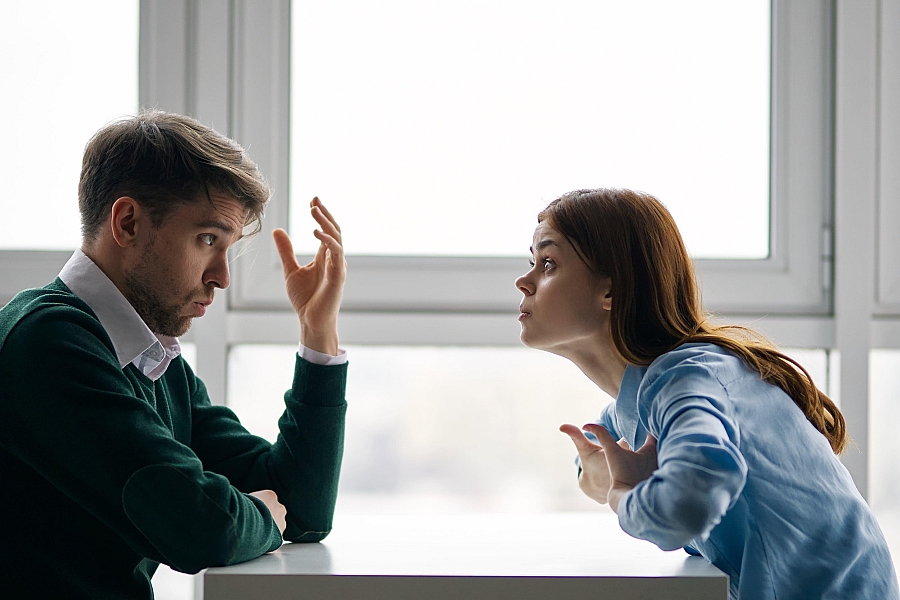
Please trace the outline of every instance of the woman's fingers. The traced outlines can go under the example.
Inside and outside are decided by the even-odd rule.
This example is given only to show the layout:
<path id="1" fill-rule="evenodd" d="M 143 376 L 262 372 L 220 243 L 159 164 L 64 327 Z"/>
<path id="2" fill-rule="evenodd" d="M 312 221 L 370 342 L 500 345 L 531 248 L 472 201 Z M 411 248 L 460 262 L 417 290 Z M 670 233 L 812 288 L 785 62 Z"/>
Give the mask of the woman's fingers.
<path id="1" fill-rule="evenodd" d="M 581 429 L 574 425 L 570 424 L 565 424 L 560 426 L 559 431 L 567 434 L 572 440 L 580 456 L 585 456 L 601 449 L 601 447 L 590 440 L 585 436 Z"/>
<path id="2" fill-rule="evenodd" d="M 642 446 L 636 453 L 642 455 L 651 455 L 655 457 L 657 452 L 657 439 L 652 435 L 648 434 L 647 438 L 645 442 Z"/>
<path id="3" fill-rule="evenodd" d="M 614 452 L 620 449 L 616 441 L 608 431 L 607 429 L 599 425 L 592 423 L 590 423 L 583 426 L 584 430 L 588 431 L 597 437 L 600 446 L 607 452 Z"/>

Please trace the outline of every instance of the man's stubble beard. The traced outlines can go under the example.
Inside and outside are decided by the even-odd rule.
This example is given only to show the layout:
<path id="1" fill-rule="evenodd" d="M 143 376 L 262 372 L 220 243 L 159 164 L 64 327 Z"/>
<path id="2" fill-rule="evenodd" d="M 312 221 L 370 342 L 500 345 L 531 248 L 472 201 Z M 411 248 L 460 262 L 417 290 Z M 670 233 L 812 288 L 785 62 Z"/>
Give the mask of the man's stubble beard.
<path id="1" fill-rule="evenodd" d="M 159 281 L 155 281 L 149 275 L 156 272 L 162 262 L 151 244 L 143 253 L 137 266 L 131 271 L 126 273 L 124 277 L 125 290 L 124 295 L 151 331 L 156 334 L 172 337 L 180 337 L 188 331 L 192 323 L 192 318 L 180 316 L 183 306 L 189 302 L 191 298 L 185 298 L 181 304 L 167 304 L 160 292 L 165 285 L 165 277 L 159 277 Z"/>

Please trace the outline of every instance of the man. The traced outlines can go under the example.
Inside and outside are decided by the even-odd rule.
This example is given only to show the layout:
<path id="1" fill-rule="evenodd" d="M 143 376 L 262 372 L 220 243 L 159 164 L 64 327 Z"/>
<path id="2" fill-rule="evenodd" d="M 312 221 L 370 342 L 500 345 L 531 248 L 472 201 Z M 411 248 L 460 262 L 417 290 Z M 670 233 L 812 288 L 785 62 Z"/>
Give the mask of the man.
<path id="1" fill-rule="evenodd" d="M 236 143 L 186 117 L 156 111 L 110 124 L 93 137 L 85 151 L 79 189 L 83 242 L 52 284 L 20 293 L 0 311 L 0 574 L 4 594 L 45 598 L 152 598 L 150 579 L 160 562 L 187 573 L 248 560 L 279 547 L 283 540 L 314 543 L 330 532 L 339 474 L 344 431 L 346 360 L 338 345 L 336 322 L 346 270 L 339 226 L 317 198 L 310 205 L 321 244 L 313 263 L 300 267 L 286 232 L 277 229 L 274 238 L 283 263 L 288 296 L 300 319 L 300 345 L 292 388 L 285 395 L 286 410 L 279 422 L 281 434 L 275 445 L 248 433 L 229 409 L 211 403 L 204 386 L 181 357 L 177 339 L 229 283 L 228 250 L 249 226 L 257 229 L 270 190 L 255 165 Z"/>

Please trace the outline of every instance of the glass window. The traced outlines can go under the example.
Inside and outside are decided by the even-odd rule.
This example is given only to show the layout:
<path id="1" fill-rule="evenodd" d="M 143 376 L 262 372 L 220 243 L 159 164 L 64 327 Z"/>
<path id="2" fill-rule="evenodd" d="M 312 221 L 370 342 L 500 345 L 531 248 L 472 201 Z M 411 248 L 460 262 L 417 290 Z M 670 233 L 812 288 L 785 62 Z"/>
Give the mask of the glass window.
<path id="1" fill-rule="evenodd" d="M 870 411 L 869 416 L 870 432 L 870 501 L 875 510 L 889 510 L 897 513 L 898 525 L 900 525 L 900 472 L 897 468 L 896 455 L 894 444 L 897 424 L 900 423 L 900 350 L 873 350 L 870 354 Z"/>
<path id="2" fill-rule="evenodd" d="M 572 442 L 556 429 L 563 423 L 583 424 L 594 420 L 609 399 L 570 362 L 554 355 L 520 347 L 452 347 L 354 346 L 349 348 L 347 435 L 338 504 L 340 511 L 379 513 L 390 512 L 528 512 L 594 510 L 598 507 L 583 495 L 577 485 Z M 274 441 L 277 435 L 277 421 L 284 408 L 282 396 L 292 380 L 296 345 L 238 345 L 229 354 L 227 403 L 250 431 Z M 807 368 L 816 381 L 827 380 L 824 350 L 787 350 Z"/>
<path id="3" fill-rule="evenodd" d="M 83 150 L 88 139 L 104 124 L 125 114 L 134 113 L 138 105 L 138 0 L 133 0 L 45 0 L 37 2 L 5 2 L 0 5 L 0 77 L 5 91 L 0 97 L 0 112 L 6 116 L 3 129 L 4 142 L 0 147 L 0 162 L 7 174 L 0 203 L 0 249 L 72 249 L 81 245 L 77 199 L 77 188 Z"/>
<path id="4" fill-rule="evenodd" d="M 721 2 L 715 0 L 570 1 L 543 3 L 465 0 L 435 4 L 407 0 L 298 2 L 292 4 L 291 224 L 302 253 L 314 250 L 305 232 L 313 228 L 306 204 L 316 194 L 334 209 L 345 231 L 348 254 L 520 256 L 528 247 L 538 210 L 563 192 L 586 187 L 628 187 L 654 193 L 671 209 L 695 258 L 766 258 L 769 244 L 770 1 Z"/>
<path id="5" fill-rule="evenodd" d="M 869 501 L 878 518 L 894 557 L 900 556 L 900 472 L 897 468 L 895 439 L 897 426 L 900 421 L 900 350 L 874 350 L 870 352 L 869 459 Z M 855 452 L 852 445 L 847 452 Z"/>
<path id="6" fill-rule="evenodd" d="M 569 362 L 553 355 L 522 348 L 350 346 L 347 428 L 338 510 L 346 512 L 529 512 L 594 509 L 577 487 L 574 447 L 568 437 L 556 430 L 561 423 L 581 424 L 595 419 L 609 399 Z M 273 441 L 277 434 L 277 420 L 284 408 L 282 396 L 292 379 L 296 346 L 234 346 L 229 357 L 228 402 L 248 429 Z"/>

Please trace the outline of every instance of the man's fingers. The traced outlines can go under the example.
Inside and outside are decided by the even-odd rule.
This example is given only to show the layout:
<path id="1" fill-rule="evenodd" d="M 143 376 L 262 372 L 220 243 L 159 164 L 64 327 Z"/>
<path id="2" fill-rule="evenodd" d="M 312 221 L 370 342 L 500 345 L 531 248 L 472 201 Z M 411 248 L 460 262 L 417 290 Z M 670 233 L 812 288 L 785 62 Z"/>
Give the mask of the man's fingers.
<path id="1" fill-rule="evenodd" d="M 315 220 L 324 228 L 333 229 L 334 232 L 329 231 L 335 238 L 341 241 L 341 228 L 331 214 L 316 196 L 311 203 L 311 213 Z"/>
<path id="2" fill-rule="evenodd" d="M 581 456 L 585 456 L 601 449 L 598 445 L 594 443 L 585 436 L 581 429 L 574 425 L 570 424 L 565 424 L 560 426 L 559 430 L 569 436 L 575 445 L 576 449 Z"/>
<path id="3" fill-rule="evenodd" d="M 325 261 L 325 256 L 324 252 L 326 248 L 331 252 L 330 260 L 327 266 L 329 270 L 329 276 L 333 278 L 343 278 L 346 268 L 343 253 L 343 248 L 338 241 L 328 234 L 318 230 L 314 230 L 315 237 L 321 241 L 319 251 L 317 254 L 316 261 Z"/>
<path id="4" fill-rule="evenodd" d="M 310 203 L 310 207 L 318 206 L 323 213 L 334 225 L 338 231 L 342 231 L 340 227 L 330 212 L 324 205 L 320 199 L 316 195 Z"/>
<path id="5" fill-rule="evenodd" d="M 324 243 L 319 243 L 316 254 L 311 261 L 302 267 L 304 270 L 313 271 L 320 268 L 324 269 L 327 248 Z M 318 233 L 318 229 L 313 231 L 314 237 Z"/>
<path id="6" fill-rule="evenodd" d="M 287 233 L 284 229 L 278 228 L 273 231 L 273 237 L 281 260 L 283 265 L 285 276 L 300 268 L 293 250 L 293 246 Z"/>

